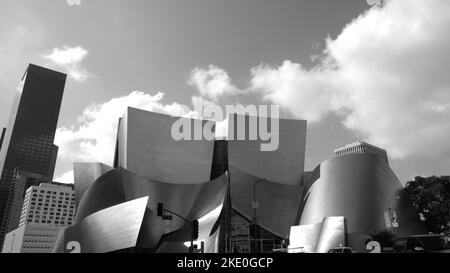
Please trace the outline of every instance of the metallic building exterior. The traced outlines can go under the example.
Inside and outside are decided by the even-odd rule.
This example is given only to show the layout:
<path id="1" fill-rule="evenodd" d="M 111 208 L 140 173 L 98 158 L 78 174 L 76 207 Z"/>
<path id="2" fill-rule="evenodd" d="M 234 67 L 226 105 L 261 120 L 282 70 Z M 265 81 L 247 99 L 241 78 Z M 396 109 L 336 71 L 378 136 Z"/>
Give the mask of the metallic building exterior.
<path id="1" fill-rule="evenodd" d="M 289 228 L 297 223 L 299 209 L 303 188 L 300 186 L 289 185 L 277 183 L 270 181 L 261 181 L 260 178 L 256 177 L 234 168 L 230 166 L 230 185 L 231 201 L 233 209 L 252 222 L 255 210 L 252 208 L 253 192 L 255 193 L 255 201 L 258 202 L 258 209 L 256 209 L 256 218 L 258 225 L 270 232 L 282 238 L 289 238 Z M 259 180 L 256 185 L 254 183 Z"/>
<path id="2" fill-rule="evenodd" d="M 109 166 L 101 163 L 87 163 L 75 162 L 73 167 L 74 173 L 75 198 L 75 207 L 78 208 L 80 200 L 91 183 L 108 171 L 113 168 Z"/>
<path id="3" fill-rule="evenodd" d="M 3 215 L 8 197 L 8 192 L 12 183 L 14 171 L 16 168 L 43 175 L 52 179 L 56 159 L 57 147 L 53 144 L 66 78 L 65 74 L 30 64 L 25 73 L 15 95 L 9 119 L 7 128 L 0 153 L 0 168 L 1 172 L 0 185 L 0 219 L 3 219 Z M 0 232 L 0 244 L 5 234 L 6 227 L 2 226 Z"/>
<path id="4" fill-rule="evenodd" d="M 402 187 L 399 181 L 382 156 L 372 153 L 345 155 L 333 158 L 320 164 L 315 171 L 318 175 L 310 187 L 305 199 L 305 204 L 301 216 L 300 225 L 307 225 L 321 223 L 325 217 L 342 216 L 346 218 L 346 231 L 351 241 L 351 236 L 370 235 L 387 229 L 384 214 L 388 210 L 389 200 L 393 199 Z M 421 226 L 417 214 L 405 198 L 392 203 L 392 208 L 396 209 L 399 226 L 395 231 L 397 235 L 420 233 L 424 231 Z M 360 249 L 365 246 L 356 240 L 354 248 Z"/>
<path id="5" fill-rule="evenodd" d="M 341 216 L 335 216 L 331 217 L 325 217 L 321 223 L 296 226 L 292 226 L 290 232 L 290 241 L 289 252 L 294 253 L 302 252 L 311 253 L 311 252 L 318 253 L 325 253 L 330 249 L 334 247 L 346 245 L 346 239 L 345 218 Z"/>
<path id="6" fill-rule="evenodd" d="M 189 241 L 191 234 L 190 225 L 181 219 L 174 216 L 171 221 L 165 221 L 156 216 L 157 203 L 163 203 L 165 208 L 175 212 L 190 221 L 204 217 L 222 205 L 228 188 L 226 173 L 214 180 L 191 184 L 178 184 L 155 181 L 138 175 L 122 168 L 117 168 L 107 172 L 92 183 L 81 198 L 77 213 L 76 224 L 62 232 L 54 252 L 68 252 L 66 245 L 72 241 L 77 241 L 84 252 L 122 251 L 127 248 L 131 251 L 158 252 L 164 252 L 165 248 L 178 252 L 188 252 L 184 242 Z M 218 218 L 218 212 L 212 219 L 200 221 L 200 233 L 204 240 L 209 241 L 209 236 L 214 233 L 213 229 Z M 119 232 L 122 239 L 111 240 L 112 232 Z M 142 202 L 133 202 L 133 200 L 142 200 L 147 197 L 143 208 Z M 115 229 L 105 230 L 106 226 L 115 226 Z M 106 233 L 101 236 L 95 235 L 100 231 Z M 124 222 L 124 217 L 129 220 Z"/>
<path id="7" fill-rule="evenodd" d="M 96 212 L 84 218 L 76 224 L 65 229 L 59 236 L 55 252 L 69 252 L 78 251 L 82 253 L 99 253 L 110 252 L 130 248 L 136 246 L 139 234 L 146 210 L 148 197 L 145 197 L 118 204 Z M 79 249 L 71 247 L 70 242 L 77 242 Z"/>
<path id="8" fill-rule="evenodd" d="M 400 183 L 383 156 L 378 153 L 355 153 L 339 156 L 326 161 L 310 172 L 304 172 L 306 121 L 279 119 L 279 148 L 274 151 L 261 151 L 262 140 L 239 140 L 235 138 L 239 128 L 235 127 L 228 140 L 173 140 L 171 133 L 172 124 L 180 121 L 190 126 L 207 125 L 209 121 L 180 118 L 128 108 L 126 114 L 120 119 L 118 127 L 114 168 L 98 163 L 75 163 L 74 169 L 76 194 L 78 202 L 76 224 L 61 231 L 54 252 L 188 252 L 187 243 L 191 237 L 191 226 L 176 215 L 169 221 L 156 216 L 157 203 L 163 203 L 165 208 L 177 213 L 189 221 L 198 219 L 200 223 L 200 241 L 204 241 L 206 252 L 269 252 L 284 245 L 287 239 L 292 239 L 291 245 L 313 252 L 325 252 L 330 248 L 346 243 L 357 249 L 364 249 L 364 242 L 372 234 L 386 229 L 385 214 L 389 202 L 401 189 Z M 391 204 L 398 217 L 399 227 L 394 230 L 399 234 L 413 234 L 422 231 L 417 214 L 404 197 Z M 251 126 L 247 122 L 244 126 L 245 135 L 249 135 Z M 235 120 L 240 116 L 235 115 L 231 118 Z"/>
<path id="9" fill-rule="evenodd" d="M 295 120 L 279 119 L 279 142 L 278 149 L 271 151 L 261 151 L 261 144 L 269 142 L 263 141 L 260 137 L 256 140 L 238 140 L 238 131 L 245 130 L 246 137 L 249 135 L 250 123 L 249 116 L 235 115 L 229 116 L 228 143 L 228 164 L 251 175 L 279 183 L 284 184 L 296 185 L 300 184 L 303 174 L 304 166 L 306 135 L 306 121 L 302 120 Z M 239 124 L 238 119 L 245 119 L 245 126 L 243 129 Z M 262 119 L 262 122 L 271 123 L 270 119 Z"/>
<path id="10" fill-rule="evenodd" d="M 259 243 L 263 244 L 264 238 L 268 240 L 288 239 L 290 227 L 298 223 L 301 198 L 304 192 L 303 182 L 306 133 L 306 121 L 300 120 L 293 120 L 277 119 L 279 132 L 278 149 L 271 151 L 262 151 L 261 145 L 270 141 L 264 140 L 259 136 L 254 140 L 250 139 L 251 130 L 265 125 L 269 127 L 275 119 L 265 118 L 257 119 L 255 125 L 251 124 L 251 116 L 235 115 L 229 116 L 228 141 L 228 147 L 227 151 L 228 159 L 228 168 L 230 176 L 230 188 L 231 206 L 233 210 L 248 221 L 248 225 L 254 226 L 248 229 L 250 246 L 245 246 L 232 240 L 231 245 L 238 245 L 244 249 L 249 247 L 253 250 L 265 248 L 257 247 Z M 238 138 L 239 133 L 244 133 L 246 141 Z M 243 126 L 239 123 L 239 119 L 245 122 Z"/>
<path id="11" fill-rule="evenodd" d="M 173 117 L 167 115 L 155 113 L 129 107 L 120 122 L 118 134 L 118 167 L 122 167 L 135 173 L 156 180 L 174 183 L 196 183 L 206 181 L 210 179 L 212 158 L 214 146 L 214 140 L 194 140 L 194 130 L 195 126 L 203 126 L 207 123 L 214 125 L 214 122 L 210 121 Z M 172 136 L 172 125 L 179 120 L 189 125 L 186 130 L 190 129 L 190 135 L 193 140 L 175 140 Z"/>

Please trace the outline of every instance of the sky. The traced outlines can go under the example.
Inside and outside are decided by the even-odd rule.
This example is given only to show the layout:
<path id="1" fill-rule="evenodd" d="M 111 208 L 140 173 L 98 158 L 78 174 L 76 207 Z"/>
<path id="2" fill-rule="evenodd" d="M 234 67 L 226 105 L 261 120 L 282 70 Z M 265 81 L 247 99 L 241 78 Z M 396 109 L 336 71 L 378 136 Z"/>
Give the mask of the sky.
<path id="1" fill-rule="evenodd" d="M 223 107 L 228 104 L 280 104 L 282 118 L 306 119 L 308 123 L 305 170 L 311 170 L 321 162 L 333 157 L 333 149 L 358 140 L 363 140 L 387 150 L 391 166 L 403 184 L 417 175 L 425 176 L 450 174 L 450 64 L 450 0 L 388 0 L 383 7 L 370 7 L 365 0 L 177 0 L 154 1 L 150 0 L 80 0 L 80 5 L 72 5 L 78 1 L 54 0 L 0 0 L 0 126 L 6 126 L 14 92 L 28 64 L 32 63 L 68 73 L 55 142 L 60 147 L 54 179 L 63 182 L 73 182 L 72 163 L 99 161 L 112 165 L 117 121 L 127 105 L 147 110 L 176 115 L 191 114 L 194 101 L 200 98 Z"/>

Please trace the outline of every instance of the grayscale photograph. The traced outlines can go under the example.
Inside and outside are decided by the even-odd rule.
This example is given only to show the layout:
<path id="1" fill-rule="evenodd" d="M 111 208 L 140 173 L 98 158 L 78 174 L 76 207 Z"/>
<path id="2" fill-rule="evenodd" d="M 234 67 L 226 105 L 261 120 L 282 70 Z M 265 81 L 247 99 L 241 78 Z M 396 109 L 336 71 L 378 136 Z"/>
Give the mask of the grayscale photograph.
<path id="1" fill-rule="evenodd" d="M 318 255 L 325 259 L 333 254 L 354 253 L 353 257 L 376 256 L 388 258 L 398 253 L 450 253 L 450 4 L 448 0 L 26 0 L 0 1 L 0 260 L 22 253 L 59 255 L 73 253 L 155 254 L 146 259 L 162 262 L 179 271 L 268 270 Z"/>

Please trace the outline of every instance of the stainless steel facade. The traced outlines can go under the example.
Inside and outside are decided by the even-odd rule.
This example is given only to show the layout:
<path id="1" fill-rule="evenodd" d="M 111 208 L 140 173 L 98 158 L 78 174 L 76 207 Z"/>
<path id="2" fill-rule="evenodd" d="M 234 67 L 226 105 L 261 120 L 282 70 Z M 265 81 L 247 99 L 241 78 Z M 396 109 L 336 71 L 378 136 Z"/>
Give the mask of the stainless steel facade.
<path id="1" fill-rule="evenodd" d="M 138 240 L 140 230 L 143 223 L 148 201 L 148 197 L 143 197 L 137 199 L 115 205 L 96 212 L 84 218 L 73 226 L 68 227 L 60 232 L 53 252 L 63 252 L 100 253 L 109 252 L 136 247 Z M 153 248 L 158 243 L 157 241 L 153 243 Z"/>
<path id="2" fill-rule="evenodd" d="M 398 235 L 414 234 L 424 232 L 423 228 L 419 221 L 418 215 L 405 197 L 395 198 L 402 187 L 399 181 L 382 156 L 370 153 L 345 155 L 333 158 L 322 163 L 314 170 L 314 178 L 309 182 L 311 185 L 306 196 L 304 208 L 301 214 L 300 226 L 321 223 L 325 217 L 342 216 L 346 218 L 346 231 L 351 242 L 352 236 L 361 237 L 367 236 L 387 229 L 384 213 L 388 211 L 389 200 L 393 200 L 390 206 L 396 210 L 399 227 L 393 231 Z M 363 242 L 354 239 L 354 248 L 360 249 L 364 247 Z"/>
<path id="3" fill-rule="evenodd" d="M 232 209 L 252 223 L 277 236 L 284 239 L 288 239 L 290 227 L 298 223 L 301 198 L 305 189 L 303 185 L 306 132 L 306 121 L 300 120 L 289 120 L 281 119 L 277 120 L 279 130 L 278 134 L 279 142 L 278 149 L 271 151 L 261 151 L 261 143 L 268 143 L 258 136 L 256 140 L 250 140 L 250 129 L 258 129 L 264 121 L 269 128 L 272 123 L 272 119 L 258 119 L 256 125 L 251 126 L 250 116 L 236 115 L 229 116 L 228 143 L 228 168 L 230 175 L 230 192 Z M 239 129 L 245 133 L 245 140 L 238 140 Z M 239 119 L 245 121 L 243 128 L 239 123 Z M 257 231 L 253 236 L 257 236 Z"/>
<path id="4" fill-rule="evenodd" d="M 166 249 L 177 252 L 187 252 L 188 248 L 183 243 L 189 241 L 191 232 L 190 225 L 181 219 L 174 216 L 171 221 L 165 221 L 156 216 L 157 203 L 162 202 L 165 208 L 175 212 L 190 221 L 204 217 L 222 205 L 224 201 L 228 187 L 226 173 L 214 180 L 191 184 L 179 184 L 160 182 L 140 176 L 122 168 L 117 168 L 107 172 L 90 185 L 81 199 L 77 213 L 76 224 L 62 232 L 54 252 L 70 252 L 66 245 L 72 241 L 78 242 L 82 250 L 86 252 L 121 251 L 128 249 L 132 251 L 162 252 Z M 209 242 L 209 236 L 216 231 L 213 227 L 218 218 L 219 213 L 211 218 L 200 222 L 200 230 L 204 240 Z M 142 204 L 130 201 L 148 197 L 144 210 L 140 209 Z M 114 232 L 119 232 L 123 238 L 111 240 Z M 104 232 L 103 236 L 95 235 L 99 232 Z M 108 226 L 114 226 L 117 228 L 109 230 Z M 141 214 L 131 213 L 136 210 Z M 132 217 L 126 221 L 123 219 L 127 217 Z"/>
<path id="5" fill-rule="evenodd" d="M 250 221 L 256 216 L 256 220 L 259 226 L 280 237 L 288 239 L 290 227 L 298 223 L 299 210 L 303 189 L 300 185 L 296 186 L 277 183 L 267 180 L 263 180 L 233 167 L 230 167 L 230 186 L 231 202 L 233 209 Z M 253 194 L 258 207 L 256 210 L 252 207 Z"/>
<path id="6" fill-rule="evenodd" d="M 74 173 L 75 197 L 75 207 L 78 208 L 79 203 L 84 193 L 90 185 L 94 181 L 105 173 L 113 168 L 105 164 L 99 163 L 88 163 L 82 162 L 84 163 L 75 162 L 73 167 Z"/>
<path id="7" fill-rule="evenodd" d="M 275 151 L 261 151 L 262 140 L 236 140 L 236 135 L 227 140 L 185 140 L 175 141 L 170 134 L 171 127 L 179 118 L 129 108 L 119 123 L 114 168 L 98 163 L 76 163 L 74 173 L 79 203 L 77 213 L 76 224 L 62 232 L 55 252 L 70 252 L 69 242 L 77 242 L 83 252 L 188 252 L 185 244 L 190 238 L 190 226 L 176 216 L 170 221 L 164 221 L 156 215 L 157 203 L 163 203 L 164 207 L 179 214 L 188 220 L 201 219 L 199 240 L 204 240 L 209 252 L 232 251 L 229 246 L 238 246 L 245 251 L 271 251 L 271 246 L 279 245 L 290 236 L 291 227 L 300 225 L 299 229 L 306 232 L 304 241 L 315 251 L 324 252 L 335 244 L 342 242 L 364 247 L 362 243 L 370 235 L 387 228 L 384 217 L 388 202 L 401 189 L 401 185 L 385 159 L 377 153 L 361 153 L 340 156 L 326 161 L 310 172 L 304 172 L 304 161 L 306 134 L 306 121 L 279 120 L 279 148 Z M 422 231 L 417 215 L 404 197 L 391 205 L 396 211 L 400 227 L 395 231 L 399 234 L 411 234 Z M 233 234 L 239 237 L 232 225 L 232 219 L 238 219 L 236 223 L 247 226 L 248 246 L 238 242 L 231 242 Z M 119 218 L 128 219 L 130 226 L 119 224 Z M 109 240 L 115 231 L 120 233 L 119 240 Z M 194 126 L 195 120 L 185 119 L 186 123 Z M 146 198 L 144 213 L 143 208 L 142 198 Z M 247 124 L 245 130 L 246 136 L 250 132 Z M 96 235 L 101 231 L 108 234 Z"/>
<path id="8" fill-rule="evenodd" d="M 346 245 L 346 237 L 345 218 L 341 216 L 334 216 L 330 217 L 325 217 L 321 223 L 296 226 L 291 226 L 289 252 L 294 253 L 304 252 L 309 253 L 326 253 L 330 248 Z"/>
<path id="9" fill-rule="evenodd" d="M 173 124 L 180 119 L 187 124 L 191 125 L 190 134 L 194 138 L 194 126 L 200 125 L 200 128 L 208 123 L 215 123 L 210 121 L 173 117 L 165 115 L 128 107 L 125 114 L 121 119 L 118 132 L 118 143 L 117 151 L 118 167 L 122 167 L 135 173 L 152 179 L 172 183 L 197 183 L 210 180 L 212 158 L 214 146 L 214 140 L 184 140 L 177 141 L 172 137 L 171 130 Z"/>
<path id="10" fill-rule="evenodd" d="M 277 183 L 293 185 L 300 185 L 304 170 L 305 149 L 306 137 L 306 121 L 302 120 L 295 120 L 279 119 L 279 133 L 278 131 L 279 141 L 278 149 L 271 151 L 261 151 L 261 144 L 269 142 L 263 141 L 260 137 L 256 140 L 249 140 L 249 130 L 250 125 L 249 116 L 235 115 L 229 116 L 228 143 L 228 165 L 233 167 L 256 177 L 263 178 Z M 246 140 L 238 140 L 238 130 L 245 130 Z M 238 119 L 245 119 L 245 127 L 240 129 Z M 270 119 L 263 119 L 262 121 L 271 124 Z M 262 125 L 258 124 L 257 128 Z"/>

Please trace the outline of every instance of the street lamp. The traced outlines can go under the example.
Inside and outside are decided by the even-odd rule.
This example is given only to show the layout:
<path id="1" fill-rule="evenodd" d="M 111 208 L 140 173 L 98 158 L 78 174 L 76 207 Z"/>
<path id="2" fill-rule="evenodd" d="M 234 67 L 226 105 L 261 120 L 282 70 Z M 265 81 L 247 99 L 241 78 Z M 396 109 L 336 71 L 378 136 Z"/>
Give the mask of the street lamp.
<path id="1" fill-rule="evenodd" d="M 257 239 L 256 237 L 257 235 L 257 209 L 259 206 L 259 205 L 256 200 L 256 186 L 259 182 L 263 181 L 267 181 L 266 180 L 265 178 L 260 178 L 255 181 L 253 185 L 253 200 L 252 204 L 253 210 L 253 218 L 254 234 L 254 238 L 255 246 L 256 246 L 258 237 Z"/>

